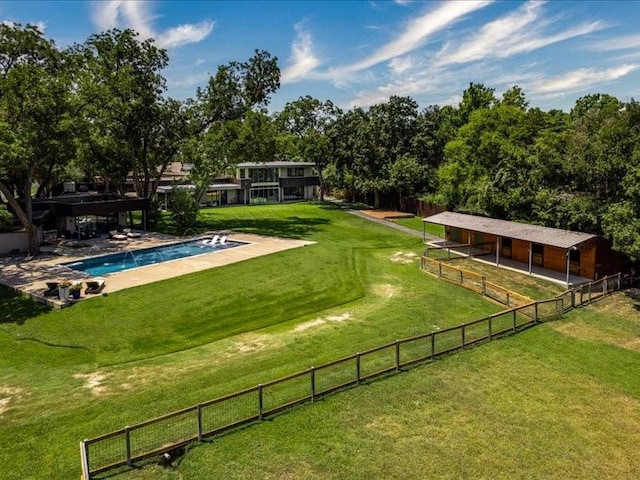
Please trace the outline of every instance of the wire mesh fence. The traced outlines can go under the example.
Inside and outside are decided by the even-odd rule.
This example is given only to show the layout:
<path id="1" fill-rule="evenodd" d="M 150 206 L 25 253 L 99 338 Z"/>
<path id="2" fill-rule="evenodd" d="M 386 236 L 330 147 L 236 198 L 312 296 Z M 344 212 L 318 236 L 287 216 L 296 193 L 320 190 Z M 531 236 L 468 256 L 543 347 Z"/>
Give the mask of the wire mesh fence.
<path id="1" fill-rule="evenodd" d="M 421 264 L 422 269 L 435 276 L 483 295 L 509 307 L 530 304 L 533 300 L 525 296 L 494 283 L 487 281 L 485 276 L 472 271 L 460 268 L 429 257 L 423 256 Z"/>
<path id="2" fill-rule="evenodd" d="M 244 390 L 81 442 L 81 454 L 83 475 L 86 480 L 99 473 L 169 451 L 190 442 L 254 421 L 298 403 L 310 401 L 334 391 L 358 384 L 363 381 L 479 343 L 507 333 L 513 333 L 541 321 L 559 317 L 569 309 L 585 304 L 620 288 L 620 276 L 603 278 L 586 286 L 579 287 L 552 299 L 519 305 L 482 319 L 454 327 L 400 340 Z"/>

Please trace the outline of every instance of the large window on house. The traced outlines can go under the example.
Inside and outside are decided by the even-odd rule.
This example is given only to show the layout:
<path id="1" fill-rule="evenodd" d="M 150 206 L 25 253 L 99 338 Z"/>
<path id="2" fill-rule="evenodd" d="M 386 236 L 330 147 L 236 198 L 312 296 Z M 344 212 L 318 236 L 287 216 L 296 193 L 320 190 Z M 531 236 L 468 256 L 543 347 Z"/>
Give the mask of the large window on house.
<path id="1" fill-rule="evenodd" d="M 269 168 L 265 167 L 263 168 L 253 168 L 249 169 L 249 175 L 251 179 L 252 183 L 273 183 L 278 182 L 279 177 L 277 168 Z"/>
<path id="2" fill-rule="evenodd" d="M 277 187 L 273 187 L 269 188 L 250 188 L 250 204 L 271 203 L 275 203 L 279 202 L 279 198 L 278 194 L 279 188 Z"/>
<path id="3" fill-rule="evenodd" d="M 283 200 L 299 200 L 304 199 L 304 187 L 285 187 L 283 190 Z"/>
<path id="4" fill-rule="evenodd" d="M 305 175 L 304 167 L 289 167 L 291 168 L 287 168 L 287 176 L 290 177 L 304 177 Z"/>

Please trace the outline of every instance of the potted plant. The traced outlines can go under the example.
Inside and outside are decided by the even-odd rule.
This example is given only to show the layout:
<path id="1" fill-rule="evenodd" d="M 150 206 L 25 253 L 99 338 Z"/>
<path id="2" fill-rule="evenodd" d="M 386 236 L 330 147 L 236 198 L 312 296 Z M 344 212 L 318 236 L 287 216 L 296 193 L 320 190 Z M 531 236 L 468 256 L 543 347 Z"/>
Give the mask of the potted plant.
<path id="1" fill-rule="evenodd" d="M 69 294 L 70 288 L 72 284 L 73 283 L 66 279 L 61 281 L 60 281 L 58 285 L 58 295 L 60 300 L 65 300 L 68 298 Z"/>
<path id="2" fill-rule="evenodd" d="M 81 292 L 82 288 L 82 282 L 77 282 L 72 284 L 69 288 L 69 290 L 71 294 L 73 299 L 79 299 L 80 297 Z"/>

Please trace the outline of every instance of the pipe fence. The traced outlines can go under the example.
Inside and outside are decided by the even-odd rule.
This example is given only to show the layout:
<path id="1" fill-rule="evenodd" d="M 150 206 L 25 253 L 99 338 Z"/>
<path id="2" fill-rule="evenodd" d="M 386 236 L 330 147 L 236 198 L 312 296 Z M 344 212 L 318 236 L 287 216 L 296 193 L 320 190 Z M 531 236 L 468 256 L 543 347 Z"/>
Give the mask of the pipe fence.
<path id="1" fill-rule="evenodd" d="M 478 320 L 453 327 L 399 340 L 237 392 L 93 438 L 80 441 L 82 475 L 85 480 L 118 467 L 132 466 L 139 461 L 162 454 L 253 421 L 260 420 L 295 405 L 316 400 L 335 391 L 354 386 L 380 376 L 396 373 L 415 364 L 427 362 L 446 354 L 465 349 L 507 334 L 515 333 L 539 322 L 557 318 L 573 308 L 590 303 L 622 287 L 620 275 L 609 277 L 575 288 L 549 300 L 524 302 L 527 298 L 472 275 L 462 272 L 462 285 L 496 299 L 522 304 Z M 432 262 L 425 262 L 423 256 L 423 267 L 434 269 Z"/>

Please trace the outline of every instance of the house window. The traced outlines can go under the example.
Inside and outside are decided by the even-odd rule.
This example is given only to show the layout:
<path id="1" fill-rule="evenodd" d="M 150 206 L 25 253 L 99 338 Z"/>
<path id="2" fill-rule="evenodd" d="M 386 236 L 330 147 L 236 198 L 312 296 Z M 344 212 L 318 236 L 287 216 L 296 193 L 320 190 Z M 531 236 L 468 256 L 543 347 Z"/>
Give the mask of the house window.
<path id="1" fill-rule="evenodd" d="M 246 178 L 246 170 L 244 168 L 240 168 L 242 169 L 239 169 L 239 178 L 243 179 Z"/>
<path id="2" fill-rule="evenodd" d="M 535 243 L 532 246 L 532 264 L 538 266 L 543 267 L 544 263 L 544 245 Z"/>
<path id="3" fill-rule="evenodd" d="M 278 182 L 278 169 L 274 168 L 266 168 L 255 168 L 249 169 L 249 175 L 251 179 L 252 183 L 273 183 Z"/>
<path id="4" fill-rule="evenodd" d="M 283 200 L 299 200 L 304 199 L 304 187 L 285 187 L 283 190 Z"/>
<path id="5" fill-rule="evenodd" d="M 279 200 L 279 190 L 276 186 L 275 188 L 250 188 L 250 204 L 273 203 L 277 203 Z"/>
<path id="6" fill-rule="evenodd" d="M 304 171 L 304 167 L 290 167 L 292 168 L 287 168 L 287 176 L 290 177 L 304 177 L 305 175 Z"/>

